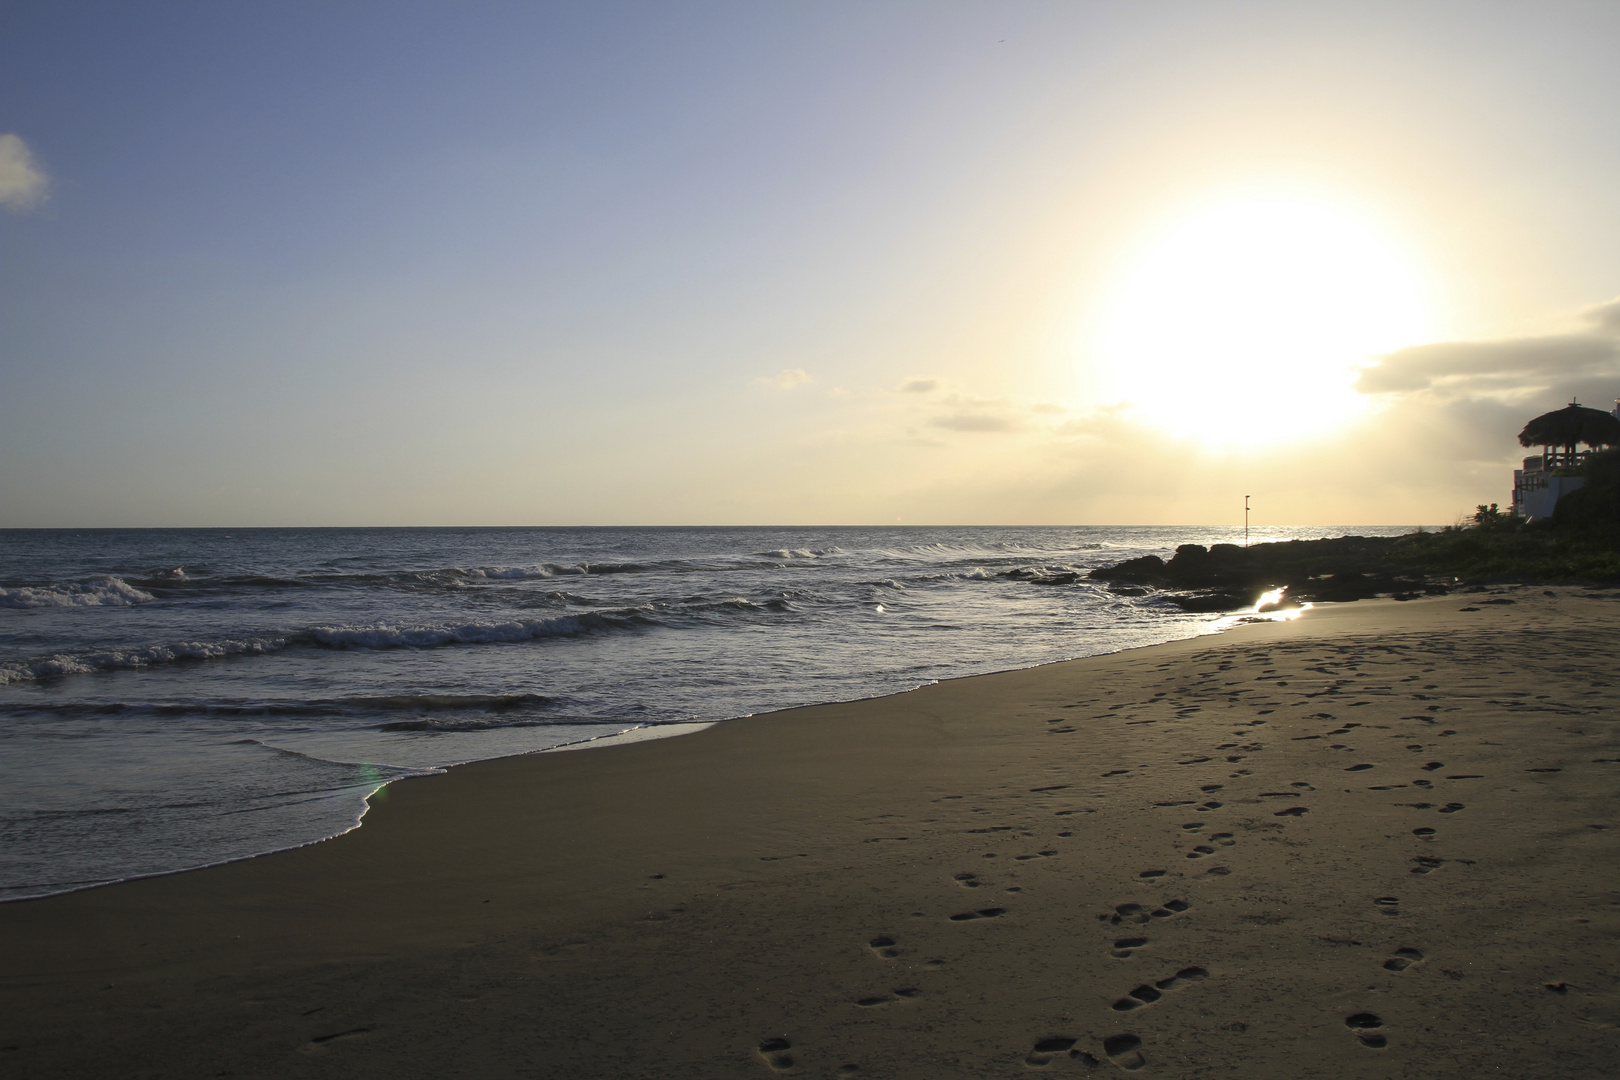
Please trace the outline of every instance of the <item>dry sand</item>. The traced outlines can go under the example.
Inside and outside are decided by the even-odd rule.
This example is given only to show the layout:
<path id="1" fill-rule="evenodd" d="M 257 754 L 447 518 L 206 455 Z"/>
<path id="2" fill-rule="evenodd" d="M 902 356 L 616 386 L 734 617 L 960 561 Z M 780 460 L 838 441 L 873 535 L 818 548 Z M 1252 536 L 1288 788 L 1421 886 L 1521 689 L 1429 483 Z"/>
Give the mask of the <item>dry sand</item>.
<path id="1" fill-rule="evenodd" d="M 693 1078 L 1105 1076 L 1287 1078 L 1612 1077 L 1620 1074 L 1620 802 L 1616 600 L 1571 587 L 1320 608 L 1294 624 L 1251 625 L 1214 637 L 939 685 L 886 699 L 803 709 L 724 724 L 678 739 L 482 763 L 388 787 L 360 830 L 324 844 L 217 868 L 0 907 L 0 1072 L 9 1077 L 440 1077 Z"/>

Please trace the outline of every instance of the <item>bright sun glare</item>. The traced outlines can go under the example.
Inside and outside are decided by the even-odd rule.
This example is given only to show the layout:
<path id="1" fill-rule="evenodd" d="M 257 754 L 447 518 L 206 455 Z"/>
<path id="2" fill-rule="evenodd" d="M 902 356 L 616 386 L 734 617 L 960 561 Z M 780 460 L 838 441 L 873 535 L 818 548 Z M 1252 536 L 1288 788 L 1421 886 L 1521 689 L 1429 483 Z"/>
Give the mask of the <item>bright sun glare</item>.
<path id="1" fill-rule="evenodd" d="M 1231 200 L 1178 216 L 1146 243 L 1122 276 L 1099 341 L 1115 400 L 1127 401 L 1152 425 L 1208 445 L 1250 445 L 1288 440 L 1340 426 L 1367 406 L 1353 388 L 1356 366 L 1385 351 L 1426 340 L 1432 328 L 1427 294 L 1416 271 L 1370 223 L 1330 203 L 1298 198 L 1263 197 Z"/>

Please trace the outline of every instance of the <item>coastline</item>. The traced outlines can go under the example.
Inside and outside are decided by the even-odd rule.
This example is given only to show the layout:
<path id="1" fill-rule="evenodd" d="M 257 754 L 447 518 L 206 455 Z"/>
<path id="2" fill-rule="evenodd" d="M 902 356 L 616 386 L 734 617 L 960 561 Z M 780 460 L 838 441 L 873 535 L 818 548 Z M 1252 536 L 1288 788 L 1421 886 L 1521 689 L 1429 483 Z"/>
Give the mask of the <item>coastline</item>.
<path id="1" fill-rule="evenodd" d="M 715 719 L 648 724 L 532 750 L 429 767 L 417 767 L 383 764 L 389 770 L 410 769 L 409 773 L 380 783 L 359 800 L 348 823 L 341 829 L 285 845 L 267 848 L 194 865 L 112 878 L 63 883 L 56 891 L 0 897 L 0 906 L 154 878 L 183 874 L 291 851 L 336 839 L 360 828 L 379 792 L 402 779 L 435 775 L 481 762 L 562 752 L 601 749 L 692 734 L 718 724 L 799 709 L 877 700 L 974 675 L 938 679 L 870 696 L 807 704 Z M 1144 645 L 1124 645 L 1105 652 L 980 673 L 994 675 L 1146 647 L 1178 640 L 1190 640 L 1220 633 L 1246 621 L 1291 619 L 1312 606 L 1308 603 L 1297 608 L 1282 609 L 1263 615 L 1248 611 L 1239 611 L 1220 617 L 1212 615 L 1200 623 L 1190 636 Z M 341 760 L 335 763 L 367 768 L 376 763 Z M 37 888 L 53 886 L 19 886 L 19 888 Z"/>
<path id="2" fill-rule="evenodd" d="M 1373 600 L 1116 653 L 928 685 L 903 694 L 731 720 L 684 737 L 634 741 L 561 761 L 551 752 L 474 763 L 383 787 L 362 828 L 325 842 L 220 866 L 0 906 L 5 995 L 0 1060 L 26 1076 L 173 1075 L 980 1076 L 1147 1066 L 1152 1075 L 1349 1076 L 1601 1075 L 1615 1057 L 1620 997 L 1602 959 L 1620 925 L 1611 903 L 1619 738 L 1588 718 L 1613 711 L 1611 601 L 1568 589 L 1493 589 L 1514 604 L 1474 605 L 1466 594 L 1400 603 Z M 1380 1018 L 1377 1029 L 1345 1026 L 1363 1012 Z"/>

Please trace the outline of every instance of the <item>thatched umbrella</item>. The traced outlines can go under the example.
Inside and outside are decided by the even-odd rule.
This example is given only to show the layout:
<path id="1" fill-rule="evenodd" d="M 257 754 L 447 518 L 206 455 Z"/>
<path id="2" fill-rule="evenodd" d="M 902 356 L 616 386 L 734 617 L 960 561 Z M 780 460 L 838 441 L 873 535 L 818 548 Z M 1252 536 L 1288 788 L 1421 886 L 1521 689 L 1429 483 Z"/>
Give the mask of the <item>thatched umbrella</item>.
<path id="1" fill-rule="evenodd" d="M 1592 447 L 1620 445 L 1620 420 L 1610 413 L 1581 406 L 1573 402 L 1568 406 L 1536 417 L 1527 424 L 1519 435 L 1519 442 L 1524 446 L 1562 447 L 1568 457 L 1573 458 L 1577 442 Z"/>

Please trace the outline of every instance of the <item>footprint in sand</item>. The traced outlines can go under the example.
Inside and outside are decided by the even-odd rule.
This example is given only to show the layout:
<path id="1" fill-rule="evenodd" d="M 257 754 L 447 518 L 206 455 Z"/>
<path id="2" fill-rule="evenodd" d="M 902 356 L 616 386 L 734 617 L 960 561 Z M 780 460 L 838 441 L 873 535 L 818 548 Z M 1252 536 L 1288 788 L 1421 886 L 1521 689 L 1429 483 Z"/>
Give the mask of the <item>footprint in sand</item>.
<path id="1" fill-rule="evenodd" d="M 1168 918 L 1186 911 L 1191 907 L 1190 903 L 1184 900 L 1176 899 L 1165 902 L 1162 906 L 1150 910 L 1138 903 L 1124 903 L 1116 906 L 1112 915 L 1104 915 L 1098 917 L 1116 926 L 1127 922 L 1137 924 L 1144 924 L 1155 918 Z"/>
<path id="2" fill-rule="evenodd" d="M 921 993 L 919 989 L 912 987 L 894 989 L 891 993 L 871 996 L 860 999 L 855 1002 L 858 1007 L 865 1008 L 873 1008 L 896 1004 L 919 997 Z"/>
<path id="3" fill-rule="evenodd" d="M 1139 1050 L 1143 1045 L 1140 1037 L 1128 1032 L 1104 1038 L 1103 1045 L 1104 1053 L 1114 1064 L 1127 1071 L 1134 1071 L 1143 1067 L 1147 1062 Z"/>
<path id="4" fill-rule="evenodd" d="M 1089 1053 L 1076 1048 L 1077 1038 L 1062 1035 L 1043 1038 L 1036 1041 L 1032 1049 L 1023 1061 L 1026 1065 L 1035 1068 L 1044 1068 L 1057 1058 L 1065 1055 L 1090 1068 L 1101 1067 L 1101 1062 Z"/>
<path id="5" fill-rule="evenodd" d="M 1222 803 L 1215 801 L 1208 801 L 1195 808 L 1200 812 L 1209 812 L 1221 808 Z"/>
<path id="6" fill-rule="evenodd" d="M 1384 969 L 1394 972 L 1402 971 L 1424 960 L 1424 955 L 1420 950 L 1409 947 L 1397 948 L 1394 954 L 1383 965 Z"/>
<path id="7" fill-rule="evenodd" d="M 1158 1001 L 1168 992 L 1179 989 L 1192 982 L 1203 981 L 1209 977 L 1209 972 L 1201 967 L 1194 966 L 1182 969 L 1171 975 L 1152 984 L 1142 984 L 1127 992 L 1127 996 L 1121 998 L 1113 1003 L 1112 1010 L 1121 1012 L 1130 1011 Z"/>
<path id="8" fill-rule="evenodd" d="M 1112 916 L 1107 915 L 1099 916 L 1103 920 L 1108 921 L 1115 925 L 1119 925 L 1123 922 L 1140 923 L 1150 922 L 1150 917 L 1143 905 L 1132 903 L 1124 903 L 1116 906 Z"/>
<path id="9" fill-rule="evenodd" d="M 1026 861 L 1043 858 L 1049 858 L 1058 855 L 1058 852 L 1054 850 L 1044 850 L 1037 853 L 1015 856 L 1015 861 Z"/>
<path id="10" fill-rule="evenodd" d="M 319 1054 L 331 1043 L 365 1035 L 373 1030 L 369 1027 L 357 1027 L 314 1037 L 300 1048 L 301 1052 L 308 1054 Z"/>
<path id="11" fill-rule="evenodd" d="M 1440 858 L 1423 856 L 1416 856 L 1411 860 L 1419 865 L 1409 869 L 1412 874 L 1428 874 L 1439 868 L 1446 860 Z"/>
<path id="12" fill-rule="evenodd" d="M 1149 939 L 1145 937 L 1122 937 L 1116 939 L 1113 944 L 1113 948 L 1110 954 L 1113 958 L 1124 959 L 1129 958 L 1135 950 L 1145 947 L 1148 943 Z"/>
<path id="13" fill-rule="evenodd" d="M 900 953 L 895 939 L 886 935 L 876 937 L 870 940 L 868 944 L 870 949 L 880 958 L 889 959 L 898 957 Z"/>
<path id="14" fill-rule="evenodd" d="M 1274 816 L 1282 817 L 1286 816 L 1291 817 L 1298 817 L 1310 812 L 1308 808 L 1300 806 L 1295 806 L 1276 812 Z"/>
<path id="15" fill-rule="evenodd" d="M 1215 853 L 1216 848 L 1206 845 L 1197 845 L 1190 851 L 1186 853 L 1185 857 L 1189 859 L 1200 859 Z"/>
<path id="16" fill-rule="evenodd" d="M 1355 1031 L 1360 1042 L 1366 1047 L 1380 1049 L 1387 1047 L 1388 1041 L 1386 1036 L 1374 1030 L 1383 1027 L 1383 1022 L 1377 1015 L 1363 1012 L 1351 1015 L 1345 1019 L 1345 1025 Z"/>
<path id="17" fill-rule="evenodd" d="M 982 909 L 956 914 L 949 917 L 950 921 L 963 922 L 984 919 L 996 918 L 1006 914 L 1007 909 L 996 907 Z"/>
<path id="18" fill-rule="evenodd" d="M 975 874 L 967 872 L 955 874 L 953 878 L 959 885 L 965 888 L 977 888 L 982 885 Z"/>
<path id="19" fill-rule="evenodd" d="M 793 1044 L 786 1038 L 769 1038 L 758 1044 L 758 1054 L 773 1071 L 785 1071 L 793 1067 L 794 1059 L 790 1051 Z"/>

